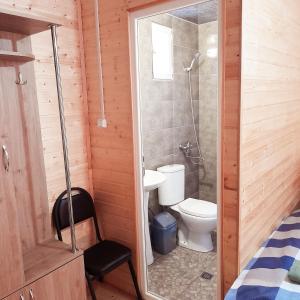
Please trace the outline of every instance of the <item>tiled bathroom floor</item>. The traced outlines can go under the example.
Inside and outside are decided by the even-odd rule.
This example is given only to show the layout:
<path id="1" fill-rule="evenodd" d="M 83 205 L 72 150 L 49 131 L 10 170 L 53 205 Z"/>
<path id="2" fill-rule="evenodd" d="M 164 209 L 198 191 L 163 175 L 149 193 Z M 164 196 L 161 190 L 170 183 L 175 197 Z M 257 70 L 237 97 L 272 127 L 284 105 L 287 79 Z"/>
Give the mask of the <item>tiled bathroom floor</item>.
<path id="1" fill-rule="evenodd" d="M 216 299 L 217 277 L 217 255 L 215 250 L 208 253 L 201 253 L 177 246 L 177 248 L 167 255 L 158 255 L 155 261 L 148 269 L 148 286 L 150 292 L 169 300 L 197 300 L 212 300 Z M 214 276 L 209 280 L 201 278 L 202 272 L 208 272 Z"/>

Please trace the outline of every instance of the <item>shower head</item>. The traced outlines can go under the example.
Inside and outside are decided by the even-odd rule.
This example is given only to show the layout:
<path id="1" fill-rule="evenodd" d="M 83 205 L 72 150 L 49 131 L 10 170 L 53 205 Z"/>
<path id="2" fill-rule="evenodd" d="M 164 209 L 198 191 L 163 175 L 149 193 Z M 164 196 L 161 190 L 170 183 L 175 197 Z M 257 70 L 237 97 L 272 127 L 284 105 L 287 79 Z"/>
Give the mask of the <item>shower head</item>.
<path id="1" fill-rule="evenodd" d="M 200 52 L 196 52 L 193 58 L 189 67 L 185 67 L 184 69 L 186 72 L 190 72 L 193 68 L 194 64 L 197 59 L 198 61 L 201 56 L 201 53 Z"/>

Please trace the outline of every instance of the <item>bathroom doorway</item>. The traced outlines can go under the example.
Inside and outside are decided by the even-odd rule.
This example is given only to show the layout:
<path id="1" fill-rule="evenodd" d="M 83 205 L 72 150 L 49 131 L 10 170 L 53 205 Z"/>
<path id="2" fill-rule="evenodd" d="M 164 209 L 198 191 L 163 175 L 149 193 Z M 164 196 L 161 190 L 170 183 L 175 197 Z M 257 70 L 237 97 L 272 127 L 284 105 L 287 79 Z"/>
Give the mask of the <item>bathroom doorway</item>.
<path id="1" fill-rule="evenodd" d="M 140 268 L 143 288 L 148 299 L 217 299 L 218 292 L 218 239 L 218 214 L 220 156 L 219 77 L 219 35 L 218 0 L 197 1 L 181 0 L 154 6 L 131 13 L 131 58 L 135 145 L 136 181 L 138 198 L 137 209 Z"/>

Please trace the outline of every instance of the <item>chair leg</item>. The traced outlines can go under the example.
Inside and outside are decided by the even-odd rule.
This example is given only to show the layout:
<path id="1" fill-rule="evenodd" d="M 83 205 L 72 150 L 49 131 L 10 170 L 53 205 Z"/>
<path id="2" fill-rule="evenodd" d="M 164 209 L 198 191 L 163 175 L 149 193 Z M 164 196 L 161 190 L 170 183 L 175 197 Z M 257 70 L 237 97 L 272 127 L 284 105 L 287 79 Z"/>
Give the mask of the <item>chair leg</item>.
<path id="1" fill-rule="evenodd" d="M 92 281 L 88 273 L 84 274 L 86 275 L 86 277 L 88 285 L 92 299 L 93 300 L 97 300 L 95 293 L 94 287 L 93 286 Z"/>
<path id="2" fill-rule="evenodd" d="M 129 267 L 133 282 L 135 287 L 137 298 L 139 300 L 143 300 L 143 299 L 140 292 L 138 284 L 136 275 L 131 259 L 129 259 L 128 262 Z"/>

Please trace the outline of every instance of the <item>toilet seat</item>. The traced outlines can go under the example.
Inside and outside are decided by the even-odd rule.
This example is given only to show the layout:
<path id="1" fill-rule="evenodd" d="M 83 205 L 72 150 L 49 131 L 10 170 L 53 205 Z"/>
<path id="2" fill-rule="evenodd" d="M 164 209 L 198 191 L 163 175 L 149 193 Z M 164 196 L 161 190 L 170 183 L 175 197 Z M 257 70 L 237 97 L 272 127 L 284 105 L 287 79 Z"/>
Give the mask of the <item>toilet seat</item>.
<path id="1" fill-rule="evenodd" d="M 214 203 L 202 200 L 200 200 L 192 198 L 188 198 L 180 203 L 178 205 L 179 210 L 189 215 L 197 217 L 206 218 L 216 218 L 217 216 L 217 205 Z"/>

